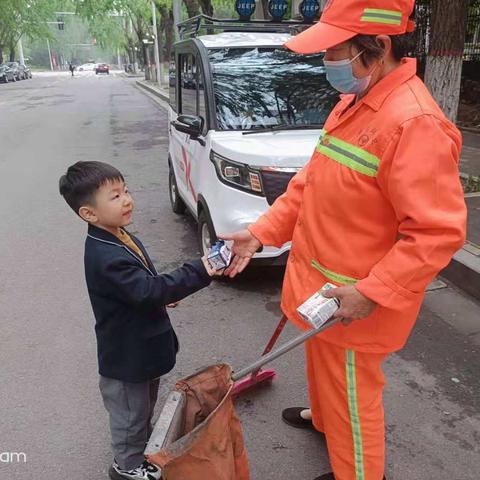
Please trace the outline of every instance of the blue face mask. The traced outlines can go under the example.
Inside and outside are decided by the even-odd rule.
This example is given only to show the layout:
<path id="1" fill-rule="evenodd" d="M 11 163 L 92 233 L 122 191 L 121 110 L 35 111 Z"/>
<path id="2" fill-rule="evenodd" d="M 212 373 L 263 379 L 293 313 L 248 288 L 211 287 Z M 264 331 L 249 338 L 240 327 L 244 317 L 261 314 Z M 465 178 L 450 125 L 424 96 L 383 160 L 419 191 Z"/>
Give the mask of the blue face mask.
<path id="1" fill-rule="evenodd" d="M 327 79 L 333 88 L 342 93 L 361 95 L 369 86 L 371 79 L 371 73 L 363 78 L 356 78 L 353 73 L 352 62 L 360 56 L 364 52 L 362 51 L 352 59 L 348 59 L 336 61 L 332 61 L 324 60 L 324 64 L 326 68 L 326 73 Z"/>

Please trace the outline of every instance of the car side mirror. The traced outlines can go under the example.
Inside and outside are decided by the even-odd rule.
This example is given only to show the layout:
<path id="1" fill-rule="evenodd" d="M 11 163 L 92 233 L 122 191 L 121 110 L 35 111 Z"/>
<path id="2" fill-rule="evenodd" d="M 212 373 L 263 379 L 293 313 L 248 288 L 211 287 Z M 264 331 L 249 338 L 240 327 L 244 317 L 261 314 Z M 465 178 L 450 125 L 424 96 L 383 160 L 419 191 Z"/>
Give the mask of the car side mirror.
<path id="1" fill-rule="evenodd" d="M 203 140 L 197 138 L 202 134 L 204 125 L 204 120 L 202 117 L 193 115 L 179 115 L 176 120 L 172 121 L 171 124 L 176 130 L 189 135 L 192 139 L 200 141 L 200 143 L 204 144 Z"/>

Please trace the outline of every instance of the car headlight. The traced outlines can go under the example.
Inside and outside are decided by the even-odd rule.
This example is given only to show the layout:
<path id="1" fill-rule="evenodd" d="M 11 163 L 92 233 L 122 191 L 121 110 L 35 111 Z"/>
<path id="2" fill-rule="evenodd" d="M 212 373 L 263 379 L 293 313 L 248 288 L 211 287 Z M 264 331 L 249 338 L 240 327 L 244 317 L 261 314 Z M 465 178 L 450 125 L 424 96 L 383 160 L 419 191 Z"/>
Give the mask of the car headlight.
<path id="1" fill-rule="evenodd" d="M 212 151 L 210 157 L 215 166 L 218 178 L 224 183 L 235 188 L 243 190 L 255 195 L 264 196 L 264 193 L 261 176 L 260 169 L 256 169 L 248 165 L 232 161 Z"/>

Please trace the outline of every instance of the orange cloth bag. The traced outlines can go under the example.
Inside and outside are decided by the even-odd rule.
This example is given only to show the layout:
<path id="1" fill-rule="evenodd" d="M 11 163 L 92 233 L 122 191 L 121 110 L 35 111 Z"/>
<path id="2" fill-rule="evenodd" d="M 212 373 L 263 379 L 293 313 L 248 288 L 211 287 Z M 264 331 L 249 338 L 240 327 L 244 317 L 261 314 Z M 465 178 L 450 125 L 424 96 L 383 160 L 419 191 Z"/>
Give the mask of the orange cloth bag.
<path id="1" fill-rule="evenodd" d="M 206 368 L 199 372 L 177 382 L 175 389 L 185 393 L 186 401 L 183 411 L 183 435 L 177 440 L 153 454 L 146 455 L 148 460 L 161 468 L 163 480 L 250 480 L 247 454 L 245 449 L 241 425 L 235 411 L 230 393 L 233 385 L 230 365 L 218 364 Z"/>

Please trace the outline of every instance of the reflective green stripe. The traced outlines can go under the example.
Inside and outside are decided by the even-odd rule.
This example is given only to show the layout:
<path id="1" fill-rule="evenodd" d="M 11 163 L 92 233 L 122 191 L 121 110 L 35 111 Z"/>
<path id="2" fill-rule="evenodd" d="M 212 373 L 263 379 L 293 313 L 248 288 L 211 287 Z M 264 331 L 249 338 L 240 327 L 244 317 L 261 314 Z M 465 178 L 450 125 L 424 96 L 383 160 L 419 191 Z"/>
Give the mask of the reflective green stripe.
<path id="1" fill-rule="evenodd" d="M 375 177 L 377 173 L 380 161 L 378 157 L 358 147 L 330 135 L 326 134 L 321 136 L 317 146 L 317 151 L 338 162 L 352 169 L 369 176 Z"/>
<path id="2" fill-rule="evenodd" d="M 361 20 L 365 22 L 380 23 L 387 24 L 400 25 L 402 20 L 402 12 L 389 10 L 375 9 L 370 9 L 365 9 Z"/>
<path id="3" fill-rule="evenodd" d="M 356 476 L 355 480 L 365 480 L 363 453 L 363 444 L 361 432 L 360 419 L 358 411 L 358 407 L 356 381 L 355 358 L 355 352 L 351 350 L 346 350 L 346 373 L 347 391 L 349 412 L 354 446 L 354 456 Z"/>
<path id="4" fill-rule="evenodd" d="M 395 25 L 401 25 L 401 19 L 399 20 L 393 18 L 385 17 L 384 18 L 377 16 L 369 16 L 365 15 L 361 17 L 361 21 L 365 22 L 376 23 Z"/>
<path id="5" fill-rule="evenodd" d="M 400 11 L 388 10 L 381 9 L 367 8 L 364 11 L 364 15 L 370 15 L 370 14 L 382 16 L 388 16 L 397 18 L 401 18 L 402 16 L 402 12 Z"/>
<path id="6" fill-rule="evenodd" d="M 327 269 L 320 264 L 315 260 L 311 261 L 312 266 L 321 272 L 328 279 L 340 284 L 345 285 L 351 285 L 355 284 L 358 280 L 353 278 L 342 275 Z"/>

